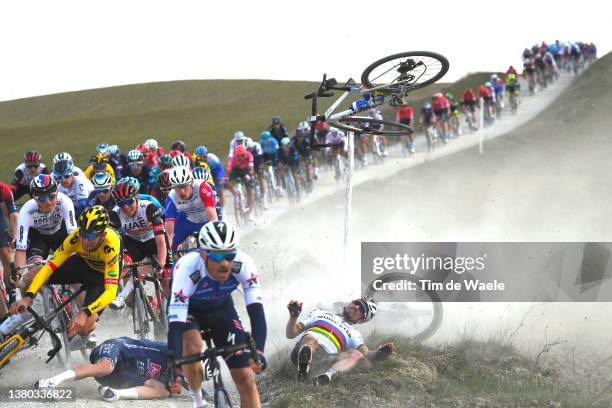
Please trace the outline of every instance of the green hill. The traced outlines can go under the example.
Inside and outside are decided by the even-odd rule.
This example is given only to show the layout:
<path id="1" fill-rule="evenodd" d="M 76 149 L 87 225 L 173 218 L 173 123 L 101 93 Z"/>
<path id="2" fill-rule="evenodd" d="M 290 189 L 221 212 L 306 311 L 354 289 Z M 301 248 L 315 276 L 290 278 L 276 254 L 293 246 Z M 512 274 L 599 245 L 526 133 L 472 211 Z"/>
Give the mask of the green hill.
<path id="1" fill-rule="evenodd" d="M 118 144 L 124 152 L 148 138 L 156 138 L 162 146 L 168 147 L 173 140 L 182 139 L 192 148 L 203 143 L 224 158 L 231 136 L 238 129 L 255 138 L 268 126 L 273 115 L 280 115 L 292 132 L 298 122 L 306 119 L 310 112 L 310 101 L 304 100 L 303 96 L 315 90 L 319 84 L 311 82 L 259 80 L 193 80 L 138 84 L 57 94 L 0 102 L 0 138 L 6 159 L 0 163 L 1 180 L 9 181 L 25 150 L 36 149 L 41 152 L 46 163 L 50 163 L 54 154 L 60 151 L 67 151 L 72 154 L 77 164 L 85 164 L 98 143 Z M 489 74 L 474 74 L 452 84 L 441 85 L 462 90 L 465 84 L 475 84 Z M 411 102 L 420 102 L 441 86 L 434 85 L 415 92 Z M 334 99 L 328 99 L 321 105 L 326 108 Z M 393 114 L 389 108 L 387 114 Z"/>

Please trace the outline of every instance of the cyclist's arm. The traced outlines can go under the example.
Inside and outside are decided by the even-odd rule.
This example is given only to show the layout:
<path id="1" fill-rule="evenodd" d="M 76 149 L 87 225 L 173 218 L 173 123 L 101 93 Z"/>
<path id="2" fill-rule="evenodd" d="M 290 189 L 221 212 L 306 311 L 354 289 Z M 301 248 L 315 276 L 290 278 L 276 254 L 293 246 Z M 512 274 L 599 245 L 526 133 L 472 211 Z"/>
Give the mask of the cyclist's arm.
<path id="1" fill-rule="evenodd" d="M 267 335 L 267 328 L 265 314 L 263 306 L 263 299 L 262 290 L 257 270 L 254 262 L 247 254 L 241 253 L 242 263 L 239 277 L 243 289 L 245 302 L 250 320 L 254 339 L 258 350 L 263 352 Z"/>
<path id="2" fill-rule="evenodd" d="M 168 331 L 168 350 L 174 352 L 175 357 L 179 357 L 183 355 L 183 332 L 186 326 L 189 304 L 189 298 L 195 292 L 196 285 L 189 275 L 193 273 L 190 267 L 189 259 L 183 259 L 176 264 L 173 273 L 170 303 L 168 309 L 168 320 L 169 324 Z"/>
<path id="3" fill-rule="evenodd" d="M 149 204 L 146 209 L 146 213 L 147 219 L 151 224 L 154 232 L 155 240 L 157 248 L 157 257 L 159 264 L 163 266 L 166 262 L 167 251 L 165 237 L 165 233 L 164 224 L 161 212 L 159 208 L 153 204 Z"/>
<path id="4" fill-rule="evenodd" d="M 87 179 L 91 180 L 93 176 L 94 170 L 94 166 L 95 165 L 91 164 L 83 171 L 83 173 L 87 178 Z"/>
<path id="5" fill-rule="evenodd" d="M 12 180 L 10 184 L 11 190 L 15 191 L 20 183 L 24 176 L 24 174 L 22 170 L 18 168 L 19 169 L 16 169 Z"/>
<path id="6" fill-rule="evenodd" d="M 112 302 L 117 296 L 119 272 L 120 260 L 120 256 L 119 252 L 121 247 L 118 234 L 117 233 L 116 240 L 112 239 L 108 246 L 111 250 L 108 255 L 110 258 L 105 262 L 104 279 L 104 290 L 101 295 L 90 304 L 82 310 L 88 316 L 89 316 L 102 310 Z M 102 245 L 107 245 L 106 242 Z"/>
<path id="7" fill-rule="evenodd" d="M 168 238 L 169 243 L 172 245 L 174 233 L 175 220 L 177 215 L 177 210 L 175 205 L 170 196 L 166 197 L 165 210 L 166 217 L 165 222 L 165 228 Z"/>
<path id="8" fill-rule="evenodd" d="M 30 214 L 30 206 L 33 205 L 29 202 L 26 202 L 19 213 L 17 219 L 17 228 L 18 234 L 15 236 L 16 240 L 16 250 L 15 263 L 16 267 L 20 267 L 24 265 L 26 260 L 26 252 L 28 248 L 28 238 L 29 230 L 32 225 L 32 218 Z"/>
<path id="9" fill-rule="evenodd" d="M 40 289 L 48 280 L 55 270 L 65 262 L 75 251 L 75 245 L 79 240 L 78 235 L 78 230 L 75 230 L 66 238 L 60 246 L 53 254 L 47 263 L 38 271 L 27 290 L 25 296 L 32 298 L 34 298 L 36 294 Z"/>
<path id="10" fill-rule="evenodd" d="M 62 202 L 61 211 L 62 209 L 62 218 L 64 221 L 68 234 L 70 234 L 77 228 L 74 205 L 71 200 L 67 196 Z"/>
<path id="11" fill-rule="evenodd" d="M 208 221 L 215 221 L 218 219 L 215 204 L 215 195 L 211 186 L 207 183 L 204 182 L 200 184 L 199 191 L 199 195 L 204 205 L 207 218 Z"/>

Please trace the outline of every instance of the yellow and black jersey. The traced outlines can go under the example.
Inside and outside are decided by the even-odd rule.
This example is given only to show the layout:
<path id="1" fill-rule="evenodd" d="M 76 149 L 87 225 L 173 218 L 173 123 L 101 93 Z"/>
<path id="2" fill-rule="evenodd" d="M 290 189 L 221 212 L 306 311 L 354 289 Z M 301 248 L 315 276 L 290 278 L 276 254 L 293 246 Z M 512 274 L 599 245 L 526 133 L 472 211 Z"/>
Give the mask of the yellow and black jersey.
<path id="1" fill-rule="evenodd" d="M 90 164 L 83 172 L 87 178 L 88 178 L 91 182 L 96 172 L 96 164 Z M 106 164 L 104 170 L 106 172 L 110 174 L 112 179 L 113 183 L 115 183 L 116 179 L 114 170 L 110 164 Z"/>
<path id="2" fill-rule="evenodd" d="M 94 301 L 87 308 L 89 311 L 88 315 L 95 313 L 103 309 L 115 299 L 121 266 L 122 242 L 119 233 L 108 226 L 106 229 L 106 237 L 100 246 L 95 250 L 90 252 L 83 249 L 81 245 L 81 239 L 79 233 L 79 229 L 75 229 L 52 255 L 46 265 L 42 267 L 33 280 L 26 293 L 33 295 L 48 281 L 50 277 L 55 271 L 59 267 L 72 255 L 76 254 L 84 260 L 91 269 L 104 275 L 104 292 Z M 83 273 L 90 273 L 90 271 L 84 270 Z"/>

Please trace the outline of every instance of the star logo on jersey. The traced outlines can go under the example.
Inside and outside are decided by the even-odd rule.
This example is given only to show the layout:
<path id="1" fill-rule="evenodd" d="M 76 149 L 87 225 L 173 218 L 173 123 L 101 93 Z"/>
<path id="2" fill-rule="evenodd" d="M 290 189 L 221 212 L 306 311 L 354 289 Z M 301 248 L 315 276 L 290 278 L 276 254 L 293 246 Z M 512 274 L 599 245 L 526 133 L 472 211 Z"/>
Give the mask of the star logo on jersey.
<path id="1" fill-rule="evenodd" d="M 185 303 L 187 296 L 184 294 L 182 288 L 179 292 L 175 292 L 173 293 L 174 297 L 174 302 L 183 303 Z"/>
<path id="2" fill-rule="evenodd" d="M 250 288 L 252 286 L 255 284 L 258 284 L 258 276 L 251 273 L 249 279 L 247 279 L 247 282 Z"/>

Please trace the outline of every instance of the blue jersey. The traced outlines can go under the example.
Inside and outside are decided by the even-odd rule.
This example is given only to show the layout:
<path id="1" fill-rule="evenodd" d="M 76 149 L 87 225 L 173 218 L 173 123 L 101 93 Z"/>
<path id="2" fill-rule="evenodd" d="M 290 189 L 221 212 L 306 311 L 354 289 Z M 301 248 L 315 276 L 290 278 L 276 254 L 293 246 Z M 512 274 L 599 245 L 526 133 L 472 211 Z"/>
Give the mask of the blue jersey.
<path id="1" fill-rule="evenodd" d="M 161 205 L 161 204 L 156 198 L 151 195 L 147 194 L 139 194 L 139 200 L 146 200 L 151 202 L 152 203 L 161 210 L 162 215 L 166 214 L 165 213 L 165 207 Z"/>
<path id="2" fill-rule="evenodd" d="M 94 364 L 101 359 L 109 359 L 113 364 L 113 373 L 96 379 L 100 384 L 114 388 L 129 388 L 143 385 L 148 379 L 154 379 L 164 383 L 167 375 L 167 364 L 168 348 L 166 342 L 133 339 L 128 337 L 120 337 L 120 338 L 108 340 L 94 348 L 90 355 L 90 362 Z"/>
<path id="3" fill-rule="evenodd" d="M 299 164 L 299 157 L 297 152 L 295 148 L 294 147 L 290 147 L 286 152 L 284 149 L 280 149 L 278 154 L 278 158 L 281 163 L 288 165 L 294 166 L 298 164 Z"/>
<path id="4" fill-rule="evenodd" d="M 271 137 L 266 140 L 265 141 L 262 137 L 259 142 L 261 146 L 264 153 L 265 154 L 274 154 L 279 150 L 279 146 L 278 141 L 274 138 Z"/>
<path id="5" fill-rule="evenodd" d="M 207 163 L 208 165 L 215 184 L 215 188 L 219 188 L 216 186 L 218 185 L 222 186 L 225 170 L 223 165 L 218 157 L 214 154 L 208 153 Z"/>

